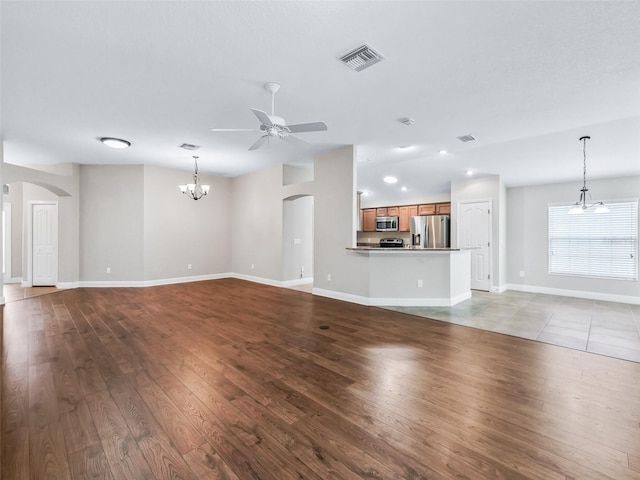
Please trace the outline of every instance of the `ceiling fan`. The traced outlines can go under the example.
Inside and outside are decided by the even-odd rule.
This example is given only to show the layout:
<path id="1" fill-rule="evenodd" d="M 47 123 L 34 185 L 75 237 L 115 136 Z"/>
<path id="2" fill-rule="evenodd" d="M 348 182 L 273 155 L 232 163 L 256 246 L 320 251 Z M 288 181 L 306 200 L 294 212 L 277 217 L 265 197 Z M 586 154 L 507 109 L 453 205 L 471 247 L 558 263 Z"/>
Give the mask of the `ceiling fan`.
<path id="1" fill-rule="evenodd" d="M 271 138 L 279 138 L 291 144 L 299 146 L 306 146 L 310 144 L 290 134 L 294 133 L 298 133 L 320 131 L 327 131 L 327 125 L 323 122 L 313 122 L 287 125 L 285 119 L 281 117 L 275 116 L 275 95 L 280 87 L 279 83 L 269 82 L 264 85 L 265 89 L 271 93 L 271 116 L 265 112 L 257 109 L 251 108 L 251 110 L 259 120 L 261 124 L 259 129 L 213 129 L 210 131 L 221 132 L 240 132 L 249 131 L 262 132 L 263 134 L 248 150 L 255 150 L 261 147 L 265 142 Z"/>

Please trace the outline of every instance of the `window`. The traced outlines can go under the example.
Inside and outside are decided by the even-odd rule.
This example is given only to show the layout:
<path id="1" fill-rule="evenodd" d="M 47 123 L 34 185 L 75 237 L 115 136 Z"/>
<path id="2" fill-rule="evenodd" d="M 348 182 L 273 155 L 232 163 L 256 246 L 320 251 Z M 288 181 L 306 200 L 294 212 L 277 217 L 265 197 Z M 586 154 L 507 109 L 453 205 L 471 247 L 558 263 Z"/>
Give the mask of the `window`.
<path id="1" fill-rule="evenodd" d="M 594 209 L 590 209 L 579 215 L 568 215 L 569 206 L 548 206 L 548 237 L 549 243 L 548 272 L 552 274 L 631 280 L 638 280 L 638 200 L 630 201 L 606 202 L 609 213 L 594 214 Z"/>

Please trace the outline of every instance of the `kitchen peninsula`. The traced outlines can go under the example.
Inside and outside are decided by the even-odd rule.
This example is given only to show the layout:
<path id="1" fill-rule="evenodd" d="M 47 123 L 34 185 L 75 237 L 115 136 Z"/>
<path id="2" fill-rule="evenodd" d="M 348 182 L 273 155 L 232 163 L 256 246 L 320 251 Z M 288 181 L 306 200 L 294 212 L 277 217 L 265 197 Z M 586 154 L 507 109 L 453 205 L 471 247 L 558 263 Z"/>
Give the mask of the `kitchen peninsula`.
<path id="1" fill-rule="evenodd" d="M 350 254 L 362 257 L 363 270 L 368 276 L 368 304 L 374 306 L 452 306 L 471 297 L 470 282 L 470 254 L 468 250 L 451 249 L 351 247 L 346 249 Z"/>

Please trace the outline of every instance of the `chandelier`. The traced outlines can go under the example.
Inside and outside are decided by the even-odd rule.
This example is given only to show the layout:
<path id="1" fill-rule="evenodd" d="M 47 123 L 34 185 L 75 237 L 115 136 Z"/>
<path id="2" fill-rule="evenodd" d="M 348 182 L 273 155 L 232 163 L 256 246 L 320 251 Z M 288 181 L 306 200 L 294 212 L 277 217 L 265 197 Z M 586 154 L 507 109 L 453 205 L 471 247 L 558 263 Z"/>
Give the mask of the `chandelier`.
<path id="1" fill-rule="evenodd" d="M 571 208 L 568 213 L 571 214 L 580 214 L 595 206 L 595 210 L 594 213 L 608 213 L 609 210 L 602 201 L 587 205 L 586 200 L 588 190 L 586 186 L 586 140 L 590 139 L 590 136 L 582 136 L 579 140 L 583 142 L 583 187 L 580 191 L 580 195 L 579 199 Z"/>
<path id="2" fill-rule="evenodd" d="M 185 194 L 194 200 L 198 200 L 209 192 L 211 186 L 207 185 L 201 185 L 200 180 L 198 174 L 198 165 L 197 161 L 199 157 L 197 156 L 193 156 L 194 160 L 194 168 L 193 183 L 178 185 L 182 193 Z"/>

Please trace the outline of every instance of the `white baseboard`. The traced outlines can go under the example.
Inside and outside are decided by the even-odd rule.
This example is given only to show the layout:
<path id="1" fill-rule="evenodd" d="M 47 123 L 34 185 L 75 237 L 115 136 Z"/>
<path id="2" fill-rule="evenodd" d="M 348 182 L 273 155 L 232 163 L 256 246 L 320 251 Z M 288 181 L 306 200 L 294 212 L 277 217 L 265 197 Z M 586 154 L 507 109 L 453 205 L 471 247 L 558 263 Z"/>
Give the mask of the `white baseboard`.
<path id="1" fill-rule="evenodd" d="M 558 289 L 554 288 L 519 284 L 508 284 L 507 287 L 508 290 L 525 292 L 530 293 L 536 293 L 560 296 L 564 296 L 578 298 L 629 304 L 640 305 L 640 297 L 596 292 L 582 291 L 563 289 Z"/>
<path id="2" fill-rule="evenodd" d="M 272 286 L 281 287 L 283 286 L 281 281 L 265 278 L 235 273 L 228 274 L 228 278 L 234 278 L 253 282 L 258 283 L 264 284 Z"/>
<path id="3" fill-rule="evenodd" d="M 294 280 L 282 281 L 281 284 L 282 287 L 290 287 L 302 285 L 312 284 L 313 282 L 313 277 L 305 277 L 307 278 L 302 278 Z"/>
<path id="4" fill-rule="evenodd" d="M 32 285 L 31 281 L 25 280 L 20 281 L 21 287 L 27 288 L 32 287 Z"/>
<path id="5" fill-rule="evenodd" d="M 313 288 L 312 293 L 316 295 L 368 306 L 400 306 L 423 307 L 443 307 L 452 306 L 472 297 L 471 291 L 451 298 L 373 298 L 317 288 Z"/>
<path id="6" fill-rule="evenodd" d="M 5 278 L 3 283 L 6 284 L 21 284 L 22 282 L 22 277 L 12 277 L 10 278 Z"/>
<path id="7" fill-rule="evenodd" d="M 370 306 L 370 299 L 367 297 L 360 296 L 342 292 L 327 290 L 314 287 L 312 290 L 312 294 L 320 296 L 340 300 L 367 306 Z"/>
<path id="8" fill-rule="evenodd" d="M 498 286 L 492 286 L 491 288 L 491 292 L 494 293 L 503 293 L 508 290 L 508 285 L 502 285 Z"/>
<path id="9" fill-rule="evenodd" d="M 233 277 L 231 273 L 222 273 L 220 274 L 214 274 L 194 276 L 138 281 L 93 281 L 63 282 L 57 284 L 58 288 L 75 288 L 79 287 L 94 288 L 126 287 L 133 288 L 137 288 L 166 285 L 193 282 Z"/>

